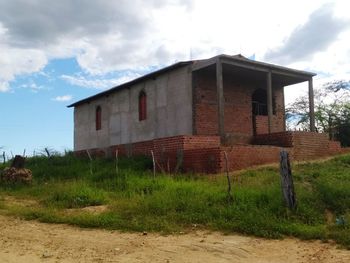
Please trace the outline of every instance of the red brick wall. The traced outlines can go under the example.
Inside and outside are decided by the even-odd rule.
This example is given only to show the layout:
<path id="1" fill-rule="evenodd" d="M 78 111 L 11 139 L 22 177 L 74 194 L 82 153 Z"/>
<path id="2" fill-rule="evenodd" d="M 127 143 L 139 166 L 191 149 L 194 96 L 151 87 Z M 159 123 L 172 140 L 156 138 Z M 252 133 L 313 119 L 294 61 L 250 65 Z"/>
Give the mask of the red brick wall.
<path id="1" fill-rule="evenodd" d="M 139 142 L 131 144 L 119 145 L 111 147 L 111 150 L 114 154 L 117 148 L 118 149 L 118 153 L 122 155 L 132 156 L 133 155 L 144 155 L 151 156 L 151 151 L 153 151 L 158 169 L 162 171 L 172 171 L 176 168 L 177 160 L 181 154 L 184 156 L 192 156 L 185 153 L 189 150 L 189 153 L 194 152 L 202 153 L 204 148 L 211 148 L 220 146 L 220 138 L 217 136 L 190 136 L 182 135 L 180 136 L 176 136 L 157 139 L 152 140 L 143 142 Z M 183 158 L 186 163 L 194 159 L 188 158 Z M 205 165 L 202 167 L 206 167 Z"/>
<path id="2" fill-rule="evenodd" d="M 220 171 L 220 158 L 221 154 L 220 147 L 216 147 L 212 148 L 194 149 L 184 150 L 184 172 L 203 173 L 216 173 Z"/>
<path id="3" fill-rule="evenodd" d="M 151 156 L 151 149 L 154 153 L 158 171 L 173 172 L 177 164 L 177 160 L 182 156 L 182 172 L 209 173 L 225 172 L 225 160 L 224 151 L 227 151 L 228 161 L 228 166 L 230 171 L 242 169 L 257 165 L 273 163 L 279 162 L 280 146 L 284 146 L 291 154 L 291 158 L 295 160 L 305 160 L 334 154 L 342 152 L 339 142 L 329 141 L 327 135 L 323 134 L 306 132 L 282 132 L 257 136 L 255 141 L 264 144 L 274 144 L 277 146 L 265 145 L 234 145 L 230 147 L 225 147 L 220 145 L 220 138 L 217 136 L 177 136 L 158 139 L 126 145 L 119 145 L 110 147 L 107 151 L 114 155 L 117 148 L 120 155 L 144 155 Z M 105 156 L 105 152 L 100 149 L 89 149 L 90 154 L 96 156 Z M 76 153 L 82 155 L 86 155 L 86 151 L 81 151 Z"/>
<path id="4" fill-rule="evenodd" d="M 313 159 L 319 157 L 326 156 L 342 152 L 339 142 L 329 141 L 327 134 L 322 133 L 310 132 L 304 132 L 298 131 L 296 132 L 284 132 L 268 134 L 257 135 L 254 139 L 254 144 L 267 145 L 273 145 L 287 147 L 293 147 L 292 155 L 294 160 L 306 160 Z"/>
<path id="5" fill-rule="evenodd" d="M 281 132 L 277 133 L 265 134 L 256 135 L 254 138 L 253 142 L 254 144 L 263 145 L 270 145 L 286 147 L 292 147 L 293 145 L 293 132 Z"/>
<path id="6" fill-rule="evenodd" d="M 296 160 L 306 160 L 313 159 L 319 157 L 330 155 L 329 146 L 329 142 L 327 134 L 312 132 L 293 132 L 293 158 Z"/>
<path id="7" fill-rule="evenodd" d="M 220 138 L 217 136 L 176 136 L 165 138 L 125 145 L 119 145 L 110 147 L 110 151 L 113 156 L 118 148 L 118 155 L 151 155 L 150 150 L 154 152 L 158 171 L 170 172 L 175 170 L 179 154 L 183 155 L 182 172 L 209 173 L 215 173 L 224 171 L 225 166 L 224 151 L 227 151 L 229 162 L 229 167 L 230 171 L 250 167 L 248 166 L 277 162 L 278 158 L 279 147 L 269 146 L 256 146 L 252 145 L 246 146 L 242 146 L 224 147 L 220 146 Z M 104 156 L 104 151 L 96 149 L 90 151 L 91 155 L 97 154 L 100 156 Z M 85 154 L 83 152 L 79 154 Z"/>
<path id="8" fill-rule="evenodd" d="M 220 168 L 222 172 L 225 170 L 225 160 L 224 151 L 226 151 L 228 158 L 228 164 L 229 170 L 238 170 L 258 165 L 274 163 L 278 163 L 281 149 L 282 148 L 274 146 L 254 145 L 248 145 L 240 146 L 236 145 L 231 147 L 221 147 L 221 153 Z"/>
<path id="9" fill-rule="evenodd" d="M 101 150 L 103 149 L 93 148 L 95 149 L 88 149 L 88 151 L 86 150 L 75 151 L 74 153 L 76 156 L 87 157 L 88 157 L 88 153 L 89 151 L 90 156 L 95 157 L 105 157 L 106 155 L 105 151 Z"/>
<path id="10" fill-rule="evenodd" d="M 269 132 L 268 129 L 268 116 L 255 116 L 256 126 L 256 135 L 262 134 L 266 134 Z M 284 130 L 283 116 L 279 116 L 275 115 L 272 118 L 272 123 L 271 132 L 274 133 L 279 132 L 283 132 Z"/>
<path id="11" fill-rule="evenodd" d="M 329 147 L 330 153 L 337 154 L 337 153 L 341 153 L 342 151 L 341 145 L 339 141 L 329 141 Z"/>
<path id="12" fill-rule="evenodd" d="M 228 158 L 228 167 L 229 171 L 233 171 L 242 169 L 257 165 L 275 163 L 279 162 L 279 155 L 281 148 L 274 146 L 239 145 L 237 145 L 230 147 L 219 147 L 184 150 L 184 172 L 207 173 L 216 173 L 225 171 L 225 160 L 224 151 L 226 151 Z"/>
<path id="13" fill-rule="evenodd" d="M 232 143 L 249 143 L 252 137 L 253 133 L 252 104 L 251 98 L 254 90 L 261 87 L 246 84 L 242 84 L 242 82 L 225 73 L 223 77 L 224 83 L 224 97 L 225 101 L 224 116 L 224 122 L 225 132 L 231 136 Z M 215 71 L 206 69 L 195 73 L 194 76 L 194 126 L 195 134 L 202 135 L 218 135 L 218 130 L 217 94 L 216 87 L 216 82 Z M 275 132 L 284 131 L 284 107 L 283 88 L 274 87 L 273 93 L 276 103 L 276 114 L 273 118 L 273 126 L 272 130 Z M 267 116 L 258 116 L 258 134 L 267 132 Z"/>

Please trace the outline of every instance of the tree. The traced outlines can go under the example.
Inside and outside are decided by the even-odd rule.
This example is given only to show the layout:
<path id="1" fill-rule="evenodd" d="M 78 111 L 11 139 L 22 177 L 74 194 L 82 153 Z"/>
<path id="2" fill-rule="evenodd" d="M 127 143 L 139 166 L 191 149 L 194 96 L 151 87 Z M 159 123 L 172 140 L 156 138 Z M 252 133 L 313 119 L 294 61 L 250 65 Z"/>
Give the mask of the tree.
<path id="1" fill-rule="evenodd" d="M 339 80 L 327 83 L 320 88 L 315 90 L 314 100 L 315 108 L 315 126 L 317 132 L 323 132 L 328 133 L 330 140 L 339 140 L 343 146 L 350 146 L 350 81 Z M 286 111 L 287 127 L 290 129 L 296 129 L 309 130 L 309 104 L 307 96 L 301 96 L 294 102 L 287 107 Z"/>

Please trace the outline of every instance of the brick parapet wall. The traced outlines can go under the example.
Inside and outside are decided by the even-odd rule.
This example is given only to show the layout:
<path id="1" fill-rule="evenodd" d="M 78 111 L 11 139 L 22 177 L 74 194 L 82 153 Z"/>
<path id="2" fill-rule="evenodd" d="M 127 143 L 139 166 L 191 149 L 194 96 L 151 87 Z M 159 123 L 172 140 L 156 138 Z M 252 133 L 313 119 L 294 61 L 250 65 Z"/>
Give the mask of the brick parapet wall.
<path id="1" fill-rule="evenodd" d="M 228 167 L 230 171 L 234 170 L 238 170 L 254 166 L 265 164 L 275 163 L 279 162 L 279 158 L 280 152 L 282 148 L 276 146 L 254 145 L 236 145 L 231 147 L 221 147 L 220 164 L 220 170 L 222 173 L 225 169 L 225 160 L 224 151 L 226 151 L 228 158 Z M 289 148 L 285 148 L 289 151 L 292 150 Z"/>
<path id="2" fill-rule="evenodd" d="M 308 160 L 329 155 L 331 154 L 329 146 L 329 142 L 327 134 L 322 133 L 310 132 L 292 132 L 293 140 L 293 156 L 295 160 Z"/>
<path id="3" fill-rule="evenodd" d="M 267 134 L 268 132 L 268 116 L 260 115 L 256 115 L 258 116 L 255 116 L 256 133 L 257 135 L 262 134 Z M 273 133 L 284 132 L 284 119 L 282 115 L 280 114 L 277 115 L 273 115 L 272 118 L 272 123 L 271 132 Z"/>
<path id="4" fill-rule="evenodd" d="M 307 160 L 317 158 L 334 154 L 341 153 L 342 149 L 339 142 L 329 140 L 327 134 L 323 133 L 297 131 L 291 132 L 283 132 L 257 135 L 253 140 L 254 144 L 265 145 L 274 145 L 284 147 L 292 147 L 293 149 L 291 152 L 294 160 Z"/>
<path id="5" fill-rule="evenodd" d="M 191 149 L 185 150 L 184 153 L 183 172 L 203 173 L 216 173 L 221 171 L 220 163 L 221 159 L 221 147 L 212 147 L 214 148 Z"/>
<path id="6" fill-rule="evenodd" d="M 277 132 L 279 133 L 263 134 L 259 134 L 255 136 L 253 140 L 253 144 L 262 145 L 271 145 L 285 147 L 293 147 L 293 133 L 291 132 Z"/>
<path id="7" fill-rule="evenodd" d="M 151 156 L 151 151 L 153 151 L 155 158 L 158 170 L 163 171 L 173 171 L 177 165 L 178 161 L 183 155 L 183 167 L 192 167 L 190 164 L 192 161 L 196 171 L 198 170 L 198 166 L 194 165 L 202 161 L 204 157 L 199 157 L 206 154 L 211 151 L 206 149 L 216 148 L 220 147 L 220 136 L 193 136 L 181 135 L 179 136 L 168 137 L 142 142 L 136 142 L 138 143 L 119 145 L 110 147 L 110 152 L 115 153 L 116 149 L 122 155 L 130 156 L 141 155 Z M 206 164 L 200 172 L 206 170 L 210 170 Z M 198 160 L 193 157 L 196 152 Z"/>

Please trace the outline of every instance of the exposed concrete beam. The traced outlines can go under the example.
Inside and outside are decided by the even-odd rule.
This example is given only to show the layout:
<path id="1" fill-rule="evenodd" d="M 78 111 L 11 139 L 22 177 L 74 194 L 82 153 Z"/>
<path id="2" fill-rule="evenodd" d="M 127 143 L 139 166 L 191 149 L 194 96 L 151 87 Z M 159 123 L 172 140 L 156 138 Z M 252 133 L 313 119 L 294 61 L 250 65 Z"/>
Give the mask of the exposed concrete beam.
<path id="1" fill-rule="evenodd" d="M 260 66 L 249 64 L 244 62 L 236 61 L 228 59 L 223 59 L 225 58 L 221 59 L 223 64 L 227 64 L 243 68 L 254 70 L 256 71 L 267 72 L 269 71 L 268 68 Z"/>
<path id="2" fill-rule="evenodd" d="M 299 79 L 303 81 L 307 81 L 310 77 L 310 76 L 303 75 L 295 73 L 295 74 L 291 72 L 288 72 L 280 70 L 271 70 L 272 75 L 273 74 L 286 76 Z"/>
<path id="3" fill-rule="evenodd" d="M 222 63 L 220 59 L 218 58 L 216 62 L 216 78 L 217 94 L 218 114 L 218 133 L 221 139 L 221 141 L 223 141 L 225 136 L 224 127 L 224 101 L 223 82 Z"/>
<path id="4" fill-rule="evenodd" d="M 217 57 L 214 57 L 210 59 L 196 61 L 192 66 L 192 71 L 200 70 L 201 69 L 215 64 L 217 60 Z"/>
<path id="5" fill-rule="evenodd" d="M 267 101 L 268 119 L 268 133 L 271 133 L 272 131 L 272 120 L 273 114 L 272 97 L 272 79 L 271 75 L 272 75 L 271 71 L 267 73 Z"/>
<path id="6" fill-rule="evenodd" d="M 315 131 L 315 122 L 314 105 L 314 99 L 313 82 L 313 78 L 311 77 L 308 82 L 308 86 L 309 102 L 309 108 L 310 126 L 310 131 L 313 132 Z"/>
<path id="7" fill-rule="evenodd" d="M 224 54 L 219 56 L 222 57 L 220 58 L 231 61 L 236 61 L 239 63 L 244 63 L 250 65 L 256 66 L 262 68 L 260 67 L 267 69 L 275 70 L 278 72 L 288 72 L 297 76 L 303 76 L 312 77 L 316 75 L 315 73 L 299 70 L 294 69 L 281 66 L 273 64 L 257 61 L 244 58 L 240 58 L 236 56 L 229 56 Z"/>

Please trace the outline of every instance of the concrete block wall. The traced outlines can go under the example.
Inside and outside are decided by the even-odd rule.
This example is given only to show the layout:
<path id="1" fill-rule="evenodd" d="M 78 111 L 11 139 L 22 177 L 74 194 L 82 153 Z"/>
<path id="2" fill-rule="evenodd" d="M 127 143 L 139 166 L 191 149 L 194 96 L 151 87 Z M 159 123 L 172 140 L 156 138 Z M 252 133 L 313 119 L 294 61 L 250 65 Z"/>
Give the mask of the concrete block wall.
<path id="1" fill-rule="evenodd" d="M 167 72 L 156 77 L 114 92 L 110 94 L 75 107 L 74 112 L 74 150 L 78 151 L 86 149 L 101 148 L 105 148 L 113 145 L 126 144 L 179 135 L 184 134 L 192 134 L 192 99 L 191 70 L 190 66 L 186 66 Z M 145 91 L 147 96 L 147 119 L 139 122 L 138 103 L 139 95 L 141 91 Z M 102 112 L 102 127 L 99 131 L 95 129 L 95 111 L 97 106 L 101 106 Z"/>
<path id="2" fill-rule="evenodd" d="M 105 98 L 100 98 L 95 100 L 88 104 L 84 104 L 78 107 L 74 107 L 74 150 L 78 150 L 98 148 L 103 148 L 108 147 L 110 142 L 109 139 L 109 127 L 110 105 Z M 102 109 L 101 128 L 100 130 L 96 130 L 95 113 L 97 106 L 101 106 Z"/>

